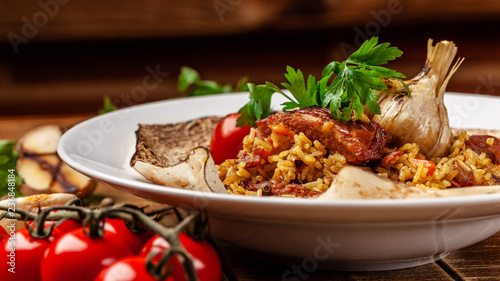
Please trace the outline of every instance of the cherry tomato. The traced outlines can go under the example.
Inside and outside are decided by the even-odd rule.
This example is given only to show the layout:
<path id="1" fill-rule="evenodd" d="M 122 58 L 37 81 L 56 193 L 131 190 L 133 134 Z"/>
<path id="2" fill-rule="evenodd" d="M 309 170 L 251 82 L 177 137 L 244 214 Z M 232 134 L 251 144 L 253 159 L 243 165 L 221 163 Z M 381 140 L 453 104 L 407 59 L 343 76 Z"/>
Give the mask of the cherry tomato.
<path id="1" fill-rule="evenodd" d="M 84 281 L 93 280 L 103 268 L 111 264 L 118 259 L 132 254 L 128 246 L 121 240 L 116 238 L 119 236 L 104 229 L 104 236 L 97 238 L 89 238 L 82 227 L 66 233 L 58 237 L 47 249 L 42 260 L 41 267 L 41 281 Z"/>
<path id="2" fill-rule="evenodd" d="M 215 164 L 220 164 L 227 159 L 233 159 L 237 157 L 238 153 L 242 148 L 242 143 L 245 136 L 249 134 L 250 128 L 246 125 L 243 127 L 236 127 L 236 121 L 241 114 L 234 113 L 228 115 L 220 120 L 215 129 L 211 139 L 210 148 L 212 156 L 214 160 Z"/>
<path id="3" fill-rule="evenodd" d="M 103 269 L 93 281 L 158 281 L 147 271 L 145 266 L 146 262 L 146 257 L 142 256 L 129 256 L 118 260 L 109 266 Z M 173 280 L 172 276 L 162 280 Z"/>
<path id="4" fill-rule="evenodd" d="M 119 239 L 123 240 L 129 247 L 134 255 L 139 253 L 144 244 L 155 234 L 150 231 L 136 233 L 129 229 L 124 221 L 119 219 L 106 219 L 104 229 L 119 236 Z"/>
<path id="5" fill-rule="evenodd" d="M 45 239 L 37 239 L 31 237 L 27 228 L 22 228 L 17 231 L 12 233 L 12 235 L 3 239 L 0 243 L 0 280 L 36 281 L 40 280 L 40 273 L 41 261 L 45 251 L 49 246 L 54 237 L 50 237 Z"/>
<path id="6" fill-rule="evenodd" d="M 207 241 L 195 241 L 188 235 L 182 232 L 179 237 L 181 243 L 193 258 L 193 263 L 198 277 L 200 281 L 207 281 L 220 280 L 222 275 L 221 263 L 216 251 Z M 158 235 L 155 235 L 146 243 L 141 251 L 140 255 L 146 256 L 152 251 L 159 254 L 154 258 L 159 259 L 162 253 L 170 247 L 170 244 L 164 239 Z M 174 269 L 172 277 L 177 281 L 180 280 L 186 280 L 185 272 L 182 266 L 175 257 L 173 260 L 174 264 Z"/>
<path id="7" fill-rule="evenodd" d="M 147 241 L 141 250 L 139 255 L 146 257 L 152 252 L 154 252 L 153 262 L 157 262 L 161 257 L 163 252 L 170 248 L 170 244 L 165 239 L 158 235 L 154 235 L 149 241 Z"/>

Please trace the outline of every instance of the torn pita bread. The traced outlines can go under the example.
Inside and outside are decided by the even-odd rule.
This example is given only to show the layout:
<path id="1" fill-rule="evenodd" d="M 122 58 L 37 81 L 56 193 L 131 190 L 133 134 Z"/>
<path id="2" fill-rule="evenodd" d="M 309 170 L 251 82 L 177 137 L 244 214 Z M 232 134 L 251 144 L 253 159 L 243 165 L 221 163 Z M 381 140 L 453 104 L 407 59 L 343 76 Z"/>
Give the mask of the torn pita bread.
<path id="1" fill-rule="evenodd" d="M 353 166 L 348 166 L 341 169 L 334 179 L 330 188 L 316 199 L 330 200 L 339 199 L 398 199 L 421 198 L 432 198 L 458 196 L 499 193 L 500 193 L 500 186 L 482 186 L 444 189 L 430 189 L 417 187 L 393 181 L 379 176 L 362 168 Z"/>
<path id="2" fill-rule="evenodd" d="M 185 159 L 191 149 L 198 146 L 209 147 L 212 134 L 218 122 L 222 118 L 211 116 L 173 124 L 145 125 L 140 123 L 136 135 L 136 150 L 131 160 L 131 166 L 134 167 L 135 163 L 140 161 L 145 162 L 162 167 L 167 167 L 175 165 Z"/>
<path id="3" fill-rule="evenodd" d="M 166 186 L 209 192 L 227 193 L 219 177 L 215 164 L 208 149 L 212 133 L 220 119 L 219 117 L 206 117 L 180 123 L 160 125 L 140 125 L 136 133 L 136 151 L 132 157 L 130 164 L 133 168 L 151 182 Z"/>

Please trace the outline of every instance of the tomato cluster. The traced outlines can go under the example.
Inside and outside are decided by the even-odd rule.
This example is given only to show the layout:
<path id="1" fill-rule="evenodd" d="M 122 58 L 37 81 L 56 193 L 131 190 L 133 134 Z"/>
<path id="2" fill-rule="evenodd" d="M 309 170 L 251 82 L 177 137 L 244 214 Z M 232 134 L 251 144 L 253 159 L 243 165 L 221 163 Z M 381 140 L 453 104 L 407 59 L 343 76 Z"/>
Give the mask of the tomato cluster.
<path id="1" fill-rule="evenodd" d="M 67 220 L 55 226 L 49 236 L 45 238 L 35 238 L 32 231 L 27 228 L 17 230 L 14 235 L 5 236 L 0 242 L 0 280 L 45 281 L 87 281 L 91 280 L 100 281 L 107 281 L 158 280 L 147 270 L 146 265 L 149 252 L 154 251 L 154 259 L 158 261 L 160 256 L 171 247 L 166 240 L 151 231 L 137 232 L 131 231 L 123 220 L 106 218 L 102 230 L 102 235 L 95 238 L 89 236 L 89 228 L 74 220 Z M 208 242 L 195 240 L 185 233 L 180 233 L 179 239 L 182 245 L 191 256 L 199 280 L 212 280 L 219 281 L 222 275 L 221 264 L 216 252 Z M 172 273 L 165 280 L 173 281 L 186 280 L 186 275 L 183 268 L 175 256 L 168 261 L 168 268 L 173 268 Z M 43 228 L 51 227 L 55 222 L 46 221 Z"/>

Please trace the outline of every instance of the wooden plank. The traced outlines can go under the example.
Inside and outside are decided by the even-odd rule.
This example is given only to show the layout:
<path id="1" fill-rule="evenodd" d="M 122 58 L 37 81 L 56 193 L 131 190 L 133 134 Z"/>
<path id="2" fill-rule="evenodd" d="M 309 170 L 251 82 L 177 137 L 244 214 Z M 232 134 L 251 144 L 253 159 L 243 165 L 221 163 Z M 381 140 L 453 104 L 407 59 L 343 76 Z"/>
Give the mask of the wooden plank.
<path id="1" fill-rule="evenodd" d="M 204 79 L 235 84 L 241 76 L 248 76 L 250 81 L 256 83 L 272 82 L 278 84 L 284 81 L 284 73 L 287 65 L 299 68 L 306 74 L 320 75 L 324 66 L 333 60 L 344 60 L 345 56 L 339 46 L 343 43 L 354 44 L 351 33 L 344 30 L 337 38 L 326 38 L 323 32 L 294 34 L 295 42 L 290 45 L 283 34 L 276 37 L 272 34 L 257 34 L 250 36 L 233 36 L 214 39 L 202 38 L 187 40 L 157 41 L 117 42 L 100 45 L 96 43 L 81 44 L 55 43 L 44 45 L 28 45 L 17 55 L 6 52 L 0 55 L 0 115 L 95 113 L 102 105 L 102 97 L 108 95 L 121 106 L 125 106 L 183 96 L 177 90 L 176 83 L 180 67 L 187 65 L 199 70 Z M 459 56 L 466 57 L 465 61 L 450 82 L 447 90 L 482 94 L 500 95 L 500 54 L 497 49 L 500 39 L 486 38 L 480 40 L 475 36 L 458 37 Z M 389 66 L 412 78 L 424 67 L 427 35 L 414 36 L 417 38 L 397 37 L 403 30 L 391 29 L 383 39 L 404 50 L 404 55 Z M 143 80 L 149 74 L 146 68 L 156 69 L 157 65 L 161 73 L 169 73 L 154 87 L 144 87 Z M 447 37 L 434 33 L 436 39 L 453 39 L 454 36 Z"/>
<path id="2" fill-rule="evenodd" d="M 128 0 L 111 0 L 107 1 L 89 0 L 44 0 L 40 1 L 18 0 L 3 0 L 0 10 L 0 41 L 9 41 L 8 33 L 14 33 L 28 40 L 39 41 L 69 39 L 86 39 L 135 38 L 231 34 L 254 31 L 266 28 L 277 30 L 309 30 L 317 28 L 338 27 L 346 27 L 364 24 L 382 17 L 384 22 L 389 21 L 391 25 L 404 25 L 422 22 L 440 23 L 478 20 L 497 19 L 500 8 L 498 1 L 490 0 L 475 2 L 464 0 L 415 1 L 399 0 L 388 1 L 384 0 L 324 1 L 293 1 L 289 0 L 269 1 L 248 0 L 242 1 L 217 0 L 211 1 L 197 0 L 175 1 L 149 0 L 138 1 Z"/>
<path id="3" fill-rule="evenodd" d="M 5 0 L 2 4 L 3 9 L 0 9 L 0 34 L 7 35 L 13 33 L 29 40 L 42 41 L 46 40 L 75 39 L 145 38 L 150 37 L 208 35 L 234 33 L 251 30 L 274 18 L 281 10 L 285 8 L 288 1 L 275 1 L 265 4 L 258 1 L 233 1 L 231 5 L 224 1 L 220 1 L 226 4 L 219 8 L 215 8 L 216 1 L 204 1 L 196 0 L 174 1 L 148 0 L 141 1 L 121 0 L 100 1 L 96 0 L 44 0 L 40 1 L 18 0 Z M 1 36 L 0 41 L 11 40 L 6 36 Z"/>
<path id="4" fill-rule="evenodd" d="M 26 116 L 8 117 L 4 117 L 0 118 L 0 139 L 16 140 L 20 138 L 24 133 L 33 128 L 40 125 L 51 124 L 56 124 L 61 126 L 64 128 L 68 128 L 90 117 L 90 115 L 60 115 L 56 116 Z"/>
<path id="5" fill-rule="evenodd" d="M 67 43 L 44 45 L 30 45 L 17 55 L 0 55 L 0 115 L 53 114 L 95 112 L 102 104 L 103 95 L 110 96 L 121 107 L 158 100 L 182 96 L 177 90 L 177 77 L 182 66 L 190 66 L 200 71 L 203 79 L 235 84 L 242 76 L 249 76 L 252 82 L 259 83 L 282 80 L 287 64 L 295 65 L 308 73 L 321 71 L 327 61 L 327 45 L 310 46 L 307 51 L 315 53 L 314 57 L 304 56 L 305 41 L 287 48 L 287 43 L 277 38 L 268 38 L 272 48 L 257 43 L 266 38 L 231 38 L 207 39 L 139 42 L 134 43 L 120 42 L 109 43 L 99 46 L 89 43 L 83 51 L 78 44 Z M 148 80 L 151 85 L 145 85 L 144 80 L 151 76 L 151 69 L 161 73 L 160 81 Z"/>
<path id="6" fill-rule="evenodd" d="M 464 280 L 500 280 L 500 233 L 497 234 L 483 241 L 476 244 L 457 251 L 453 252 L 442 260 L 448 266 L 459 276 Z"/>
<path id="7" fill-rule="evenodd" d="M 257 280 L 261 281 L 282 280 L 309 280 L 313 281 L 334 280 L 338 281 L 351 280 L 385 280 L 389 281 L 412 280 L 431 280 L 440 281 L 453 280 L 447 273 L 434 263 L 412 268 L 387 271 L 361 272 L 344 272 L 317 270 L 310 272 L 300 271 L 296 274 L 286 274 L 292 272 L 292 265 L 281 265 L 268 262 L 254 256 L 247 251 L 218 240 L 216 246 L 221 254 L 221 258 L 226 267 L 226 275 L 229 281 L 250 281 Z"/>
<path id="8" fill-rule="evenodd" d="M 469 22 L 477 20 L 497 20 L 500 9 L 500 4 L 493 0 L 472 3 L 468 1 L 453 1 L 448 0 L 428 1 L 394 0 L 390 1 L 370 0 L 355 0 L 353 1 L 318 1 L 314 4 L 297 1 L 293 3 L 280 15 L 280 19 L 273 21 L 268 24 L 270 28 L 281 30 L 303 30 L 330 27 L 358 28 L 362 30 L 371 30 L 375 33 L 388 26 L 394 26 L 409 27 L 430 24 L 433 28 L 423 32 L 432 32 L 432 29 L 438 25 L 450 23 L 454 24 L 462 22 Z M 417 34 L 410 32 L 412 36 Z"/>
<path id="9" fill-rule="evenodd" d="M 500 55 L 498 51 L 499 39 L 495 36 L 500 19 L 500 2 L 495 0 L 472 2 L 466 0 L 412 1 L 403 0 L 303 1 L 282 0 L 276 1 L 247 0 L 243 1 L 214 0 L 210 1 L 198 0 L 176 1 L 148 0 L 141 1 L 125 0 L 100 1 L 96 0 L 5 0 L 0 7 L 0 77 L 0 115 L 58 114 L 95 112 L 101 104 L 103 96 L 109 95 L 123 106 L 182 96 L 176 89 L 176 79 L 180 67 L 184 65 L 192 66 L 201 71 L 204 77 L 226 83 L 236 83 L 239 77 L 247 75 L 255 83 L 271 82 L 282 83 L 285 66 L 290 65 L 300 69 L 305 73 L 320 74 L 323 67 L 332 60 L 343 60 L 346 56 L 341 44 L 355 45 L 369 36 L 378 36 L 403 50 L 405 56 L 390 66 L 411 77 L 422 68 L 425 55 L 425 43 L 427 38 L 455 40 L 459 48 L 459 56 L 467 58 L 450 83 L 448 90 L 493 95 L 500 95 Z M 138 96 L 134 89 L 143 86 L 143 79 L 148 73 L 144 68 L 157 66 L 169 74 L 157 86 Z M 26 39 L 16 47 L 9 41 L 13 33 Z"/>

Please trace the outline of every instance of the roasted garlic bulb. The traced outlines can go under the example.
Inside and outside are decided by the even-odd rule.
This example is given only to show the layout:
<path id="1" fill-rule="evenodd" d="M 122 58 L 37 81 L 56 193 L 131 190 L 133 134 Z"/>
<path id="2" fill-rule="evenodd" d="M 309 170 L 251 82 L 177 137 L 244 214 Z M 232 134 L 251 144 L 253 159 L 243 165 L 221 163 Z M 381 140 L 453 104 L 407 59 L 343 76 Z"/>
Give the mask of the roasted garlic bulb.
<path id="1" fill-rule="evenodd" d="M 452 132 L 450 128 L 448 116 L 444 101 L 444 96 L 448 81 L 464 59 L 460 59 L 450 68 L 458 49 L 452 41 L 442 41 L 433 46 L 433 41 L 429 38 L 427 57 L 425 65 L 421 72 L 411 80 L 405 81 L 412 95 L 402 95 L 406 90 L 400 81 L 386 80 L 387 89 L 379 93 L 379 104 L 381 108 L 381 115 L 373 115 L 373 120 L 379 123 L 392 134 L 394 145 L 398 146 L 408 143 L 415 143 L 419 145 L 422 153 L 429 158 L 447 156 L 452 142 Z"/>

